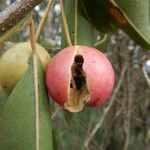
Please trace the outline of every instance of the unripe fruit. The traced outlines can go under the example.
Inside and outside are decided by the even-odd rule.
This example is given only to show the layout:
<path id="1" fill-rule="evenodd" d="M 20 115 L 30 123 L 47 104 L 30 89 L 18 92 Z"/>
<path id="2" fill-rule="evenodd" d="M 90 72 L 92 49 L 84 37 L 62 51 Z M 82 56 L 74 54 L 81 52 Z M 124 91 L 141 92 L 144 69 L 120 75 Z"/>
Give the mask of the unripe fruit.
<path id="1" fill-rule="evenodd" d="M 46 83 L 48 91 L 51 97 L 59 104 L 65 109 L 66 109 L 72 112 L 77 112 L 82 110 L 84 105 L 91 107 L 94 107 L 104 102 L 110 95 L 114 85 L 114 71 L 110 62 L 105 55 L 94 48 L 89 47 L 85 46 L 72 46 L 64 49 L 55 56 L 51 61 L 48 66 L 46 76 Z"/>
<path id="2" fill-rule="evenodd" d="M 22 76 L 24 74 L 28 67 L 28 59 L 30 56 L 32 51 L 30 42 L 24 42 L 15 45 L 6 51 L 0 58 L 0 84 L 3 89 L 6 93 L 10 94 L 17 82 Z M 43 47 L 38 44 L 36 44 L 36 49 L 40 59 L 42 63 L 42 65 L 44 69 L 45 70 L 50 60 L 50 57 L 48 53 Z"/>

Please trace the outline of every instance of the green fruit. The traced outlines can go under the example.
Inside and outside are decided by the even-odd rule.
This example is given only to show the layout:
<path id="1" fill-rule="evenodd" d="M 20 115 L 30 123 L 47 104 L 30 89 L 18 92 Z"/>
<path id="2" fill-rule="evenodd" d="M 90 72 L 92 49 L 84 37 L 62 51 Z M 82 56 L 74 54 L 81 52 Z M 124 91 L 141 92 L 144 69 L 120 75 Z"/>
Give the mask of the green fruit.
<path id="1" fill-rule="evenodd" d="M 0 61 L 0 84 L 2 88 L 6 93 L 10 94 L 18 81 L 26 71 L 28 67 L 28 59 L 30 56 L 32 51 L 31 48 L 30 42 L 24 42 L 15 45 L 9 49 L 1 56 Z M 38 44 L 36 44 L 36 49 L 40 59 L 42 63 L 42 65 L 44 69 L 45 70 L 50 60 L 50 56 L 46 50 L 41 46 Z"/>

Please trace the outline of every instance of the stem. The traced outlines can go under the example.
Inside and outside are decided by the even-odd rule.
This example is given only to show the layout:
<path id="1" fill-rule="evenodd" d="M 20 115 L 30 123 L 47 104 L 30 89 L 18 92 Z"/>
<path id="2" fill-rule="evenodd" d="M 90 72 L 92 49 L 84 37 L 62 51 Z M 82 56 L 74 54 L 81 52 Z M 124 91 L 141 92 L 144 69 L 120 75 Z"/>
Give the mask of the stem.
<path id="1" fill-rule="evenodd" d="M 67 22 L 64 8 L 64 4 L 63 0 L 60 0 L 61 9 L 61 13 L 63 25 L 66 38 L 68 46 L 71 46 L 72 45 L 71 40 L 69 33 Z"/>
<path id="2" fill-rule="evenodd" d="M 35 33 L 34 21 L 31 19 L 31 21 L 29 25 L 30 25 L 30 39 L 31 47 L 33 52 L 36 52 L 36 46 Z"/>
<path id="3" fill-rule="evenodd" d="M 40 150 L 40 140 L 39 140 L 40 138 L 39 127 L 40 129 L 39 125 L 40 127 L 39 120 L 39 99 L 38 84 L 38 73 L 37 62 L 36 47 L 35 32 L 34 22 L 32 18 L 29 25 L 30 29 L 30 39 L 32 51 L 33 63 L 33 68 L 34 82 L 35 98 L 35 112 L 36 116 L 35 123 L 36 132 L 35 132 L 36 134 L 35 139 L 36 137 L 35 143 L 36 141 L 36 150 Z"/>
<path id="4" fill-rule="evenodd" d="M 124 127 L 125 139 L 124 143 L 123 150 L 128 150 L 130 139 L 131 125 L 131 121 L 132 107 L 133 103 L 132 92 L 132 88 L 133 86 L 131 80 L 131 69 L 129 65 L 128 64 L 127 77 L 127 81 L 128 95 L 128 99 L 126 111 L 125 113 L 129 116 L 125 118 L 124 123 Z"/>
<path id="5" fill-rule="evenodd" d="M 94 46 L 95 47 L 102 44 L 107 40 L 108 34 L 105 34 L 101 39 L 101 40 L 95 43 Z"/>
<path id="6" fill-rule="evenodd" d="M 77 28 L 78 20 L 77 22 L 78 18 L 78 0 L 75 0 L 75 21 L 74 34 L 74 44 L 77 45 Z"/>
<path id="7" fill-rule="evenodd" d="M 38 89 L 39 91 L 38 86 L 39 86 L 38 83 L 38 72 L 37 61 L 37 57 L 36 53 L 34 53 L 36 51 L 33 51 L 33 67 L 34 69 L 33 68 L 34 73 L 33 71 L 34 75 L 34 83 L 35 97 L 35 115 L 36 113 L 35 124 L 36 131 L 35 135 L 36 133 L 35 139 L 36 137 L 36 150 L 40 150 L 40 131 L 39 127 L 40 129 L 39 116 L 40 118 L 39 109 L 39 93 Z"/>
<path id="8" fill-rule="evenodd" d="M 48 16 L 48 14 L 52 7 L 54 3 L 54 0 L 49 0 L 48 4 L 45 11 L 43 16 L 38 27 L 35 37 L 36 41 L 37 41 L 39 37 L 45 23 Z"/>

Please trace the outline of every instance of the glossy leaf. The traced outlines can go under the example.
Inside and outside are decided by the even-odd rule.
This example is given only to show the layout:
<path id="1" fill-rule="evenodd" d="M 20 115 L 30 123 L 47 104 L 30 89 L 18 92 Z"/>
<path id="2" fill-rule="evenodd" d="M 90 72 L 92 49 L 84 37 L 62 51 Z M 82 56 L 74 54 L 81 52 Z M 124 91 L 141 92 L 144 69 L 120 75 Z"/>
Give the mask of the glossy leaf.
<path id="1" fill-rule="evenodd" d="M 115 25 L 116 25 L 120 28 L 121 28 L 138 44 L 142 47 L 148 49 L 150 48 L 150 32 L 149 5 L 150 5 L 149 0 L 125 0 L 127 1 L 119 0 L 91 0 L 85 1 L 87 0 L 81 0 L 84 4 L 87 14 L 91 20 L 91 22 L 95 25 L 98 30 L 107 33 L 110 31 L 113 32 L 117 29 Z"/>
<path id="2" fill-rule="evenodd" d="M 115 22 L 132 38 L 140 45 L 144 48 L 150 49 L 150 20 L 149 15 L 150 4 L 149 0 L 129 0 L 125 1 L 121 0 L 110 0 L 110 8 L 109 10 L 110 14 Z"/>
<path id="3" fill-rule="evenodd" d="M 81 0 L 82 2 L 82 4 L 86 12 L 87 12 L 86 15 L 91 24 L 95 24 L 93 25 L 100 31 L 104 33 L 108 33 L 110 31 L 115 31 L 116 29 L 116 28 L 112 22 L 110 18 L 109 11 L 108 13 L 109 7 L 109 0 Z"/>
<path id="4" fill-rule="evenodd" d="M 0 108 L 0 149 L 5 150 L 52 150 L 52 134 L 50 114 L 50 110 L 46 92 L 44 82 L 44 77 L 43 70 L 41 64 L 39 60 L 36 61 L 37 63 L 38 64 L 33 66 L 33 60 L 32 58 L 29 62 L 29 67 L 27 71 L 21 79 L 17 84 L 15 88 L 5 104 L 1 110 Z M 36 75 L 38 76 L 38 86 L 35 86 L 35 77 L 34 77 L 36 70 L 35 72 L 36 65 L 38 71 Z"/>

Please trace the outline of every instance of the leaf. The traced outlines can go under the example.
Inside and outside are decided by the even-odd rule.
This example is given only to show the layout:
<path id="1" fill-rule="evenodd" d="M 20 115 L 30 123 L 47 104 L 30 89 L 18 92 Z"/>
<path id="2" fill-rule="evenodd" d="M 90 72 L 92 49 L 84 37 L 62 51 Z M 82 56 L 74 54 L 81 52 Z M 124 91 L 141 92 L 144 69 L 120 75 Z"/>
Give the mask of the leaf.
<path id="1" fill-rule="evenodd" d="M 110 14 L 115 22 L 132 38 L 140 45 L 144 48 L 150 49 L 150 29 L 149 10 L 149 4 L 150 6 L 149 0 L 130 0 L 126 1 L 118 0 L 110 0 L 110 8 L 109 10 Z"/>
<path id="2" fill-rule="evenodd" d="M 115 31 L 116 29 L 116 28 L 112 22 L 110 18 L 109 11 L 108 13 L 109 4 L 109 0 L 87 0 L 89 1 L 85 0 L 81 0 L 82 2 L 82 4 L 84 8 L 87 13 L 86 14 L 87 17 L 89 22 L 95 26 L 100 32 L 107 33 L 110 31 Z"/>
<path id="3" fill-rule="evenodd" d="M 57 147 L 58 143 L 57 145 L 56 133 L 54 129 L 52 130 L 53 140 L 53 148 L 54 150 L 58 150 L 58 145 Z"/>
<path id="4" fill-rule="evenodd" d="M 98 30 L 102 32 L 107 33 L 110 31 L 116 31 L 117 27 L 114 25 L 116 25 L 121 28 L 136 42 L 142 47 L 148 49 L 150 48 L 150 29 L 149 10 L 149 0 L 144 0 L 146 1 L 140 0 L 130 0 L 126 1 L 120 0 L 87 0 L 82 0 L 88 15 L 90 19 L 89 21 L 93 23 Z"/>
<path id="5" fill-rule="evenodd" d="M 93 46 L 94 44 L 94 26 L 90 24 L 84 16 L 85 16 L 84 11 L 81 4 L 81 1 L 78 0 L 77 18 L 77 31 L 76 33 L 75 26 L 75 16 L 76 12 L 75 7 L 75 2 L 77 1 L 71 0 L 65 0 L 65 12 L 67 20 L 69 31 L 71 39 L 73 45 L 75 45 L 75 39 L 78 45 L 84 45 Z M 68 47 L 65 35 L 63 29 L 62 36 L 62 48 Z M 75 31 L 77 36 L 75 38 Z"/>
<path id="6" fill-rule="evenodd" d="M 5 150 L 52 150 L 52 132 L 51 125 L 50 112 L 48 100 L 45 88 L 44 81 L 44 76 L 42 67 L 40 62 L 36 55 L 33 55 L 33 59 L 30 59 L 29 63 L 29 67 L 27 71 L 18 83 L 12 93 L 8 99 L 7 103 L 4 105 L 3 109 L 0 109 L 0 149 Z"/>

